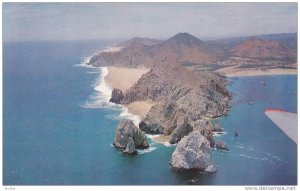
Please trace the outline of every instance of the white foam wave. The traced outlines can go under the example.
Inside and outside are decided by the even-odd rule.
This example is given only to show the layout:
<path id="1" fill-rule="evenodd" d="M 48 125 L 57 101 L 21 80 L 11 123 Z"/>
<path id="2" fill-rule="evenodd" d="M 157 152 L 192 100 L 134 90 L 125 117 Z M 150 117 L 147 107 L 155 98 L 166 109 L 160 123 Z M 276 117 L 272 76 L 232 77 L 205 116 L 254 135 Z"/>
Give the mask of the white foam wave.
<path id="1" fill-rule="evenodd" d="M 170 147 L 178 145 L 176 144 L 170 144 L 167 140 L 166 142 L 154 141 L 153 139 L 157 137 L 158 137 L 162 136 L 158 134 L 159 135 L 156 135 L 146 134 L 146 137 L 150 139 L 151 139 L 153 145 L 154 144 L 161 144 L 167 147 Z"/>
<path id="2" fill-rule="evenodd" d="M 104 98 L 106 102 L 109 102 L 109 100 L 111 96 L 112 88 L 106 83 L 105 82 L 105 78 L 108 74 L 108 68 L 106 67 L 101 67 L 101 73 L 97 81 L 96 81 L 94 90 L 101 93 L 103 96 L 103 100 Z"/>
<path id="3" fill-rule="evenodd" d="M 129 112 L 127 107 L 117 104 L 109 102 L 110 98 L 111 98 L 112 88 L 105 82 L 105 78 L 108 74 L 108 72 L 109 72 L 107 67 L 100 67 L 96 70 L 99 74 L 99 77 L 98 77 L 93 85 L 95 91 L 93 93 L 85 103 L 81 105 L 80 106 L 84 108 L 90 108 L 94 109 L 99 108 L 103 108 L 116 109 L 121 110 L 121 111 L 120 115 L 115 118 L 122 119 L 127 119 L 132 120 L 137 127 L 140 122 L 140 117 Z"/>
<path id="4" fill-rule="evenodd" d="M 123 106 L 122 106 L 120 115 L 119 116 L 120 118 L 124 118 L 127 119 L 132 120 L 135 125 L 138 126 L 141 120 L 139 116 L 133 114 L 128 111 L 128 108 L 127 108 Z"/>
<path id="5" fill-rule="evenodd" d="M 81 62 L 80 63 L 75 65 L 77 67 L 83 67 L 92 68 L 96 68 L 94 66 L 86 64 L 88 63 L 89 63 L 89 62 L 92 57 L 93 56 L 86 56 L 88 57 L 83 57 L 81 58 Z"/>
<path id="6" fill-rule="evenodd" d="M 157 147 L 154 147 L 152 146 L 146 149 L 137 149 L 138 153 L 139 154 L 143 154 L 151 152 L 155 150 L 156 150 Z"/>
<path id="7" fill-rule="evenodd" d="M 162 135 L 157 134 L 159 135 L 156 135 L 146 134 L 146 137 L 152 139 L 160 136 Z"/>
<path id="8" fill-rule="evenodd" d="M 108 71 L 107 67 L 101 67 L 94 71 L 98 71 L 99 73 L 99 77 L 98 77 L 93 85 L 95 91 L 94 91 L 92 95 L 90 95 L 88 100 L 83 104 L 82 103 L 81 107 L 86 108 L 93 108 L 91 109 L 100 108 L 109 108 L 116 107 L 116 104 L 109 102 L 109 98 L 110 100 L 112 90 L 110 86 L 109 87 L 107 83 L 105 83 L 105 77 L 108 73 Z"/>
<path id="9" fill-rule="evenodd" d="M 227 134 L 227 132 L 223 131 L 221 132 L 213 132 L 213 136 L 216 137 L 222 136 Z"/>
<path id="10" fill-rule="evenodd" d="M 164 142 L 163 145 L 167 147 L 170 147 L 178 145 L 176 144 L 171 144 L 168 142 Z"/>

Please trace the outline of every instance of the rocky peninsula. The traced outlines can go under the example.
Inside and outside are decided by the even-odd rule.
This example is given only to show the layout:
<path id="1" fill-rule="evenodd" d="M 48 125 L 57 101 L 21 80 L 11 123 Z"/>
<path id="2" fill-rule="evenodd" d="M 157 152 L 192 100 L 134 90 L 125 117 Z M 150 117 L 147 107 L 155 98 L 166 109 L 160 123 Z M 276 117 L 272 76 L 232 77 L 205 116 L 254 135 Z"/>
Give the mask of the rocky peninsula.
<path id="1" fill-rule="evenodd" d="M 93 56 L 87 64 L 100 67 L 120 68 L 131 71 L 131 74 L 123 71 L 121 75 L 116 76 L 111 84 L 114 89 L 112 93 L 111 102 L 128 106 L 133 111 L 139 111 L 141 120 L 138 127 L 128 120 L 121 121 L 115 133 L 114 146 L 123 149 L 123 154 L 136 154 L 136 148 L 147 148 L 149 145 L 145 137 L 145 133 L 163 135 L 168 138 L 168 142 L 172 144 L 178 143 L 170 163 L 174 170 L 198 170 L 212 172 L 216 170 L 211 161 L 210 148 L 215 147 L 220 150 L 229 151 L 225 142 L 216 142 L 213 137 L 214 133 L 222 131 L 220 126 L 212 123 L 211 120 L 228 114 L 230 106 L 231 93 L 226 89 L 227 81 L 223 74 L 230 74 L 230 68 L 235 69 L 243 63 L 234 64 L 230 61 L 253 59 L 267 61 L 264 66 L 268 67 L 269 57 L 281 64 L 294 62 L 294 53 L 285 53 L 283 46 L 278 43 L 263 40 L 251 39 L 231 47 L 230 54 L 211 43 L 206 43 L 187 33 L 180 33 L 164 41 L 141 38 L 136 38 L 117 45 L 114 51 L 103 51 Z M 247 47 L 254 49 L 257 45 L 259 50 L 266 49 L 261 56 L 257 56 L 256 51 L 248 52 Z M 125 86 L 113 84 L 127 83 L 133 71 L 141 71 Z M 273 51 L 273 47 L 278 48 Z M 258 69 L 254 67 L 250 69 Z"/>
<path id="2" fill-rule="evenodd" d="M 139 68 L 148 68 L 146 73 L 143 73 L 138 80 L 134 81 L 130 87 L 124 88 L 124 86 L 114 87 L 110 101 L 118 104 L 127 105 L 138 103 L 152 103 L 145 115 L 141 116 L 141 121 L 138 128 L 130 120 L 122 120 L 116 130 L 113 146 L 122 149 L 124 154 L 136 154 L 136 148 L 147 148 L 149 146 L 144 133 L 165 135 L 170 137 L 169 143 L 181 145 L 185 142 L 190 141 L 200 146 L 191 147 L 197 153 L 199 148 L 203 154 L 194 156 L 196 160 L 201 160 L 210 156 L 209 151 L 210 147 L 215 147 L 215 142 L 213 138 L 213 130 L 214 126 L 206 119 L 211 118 L 216 118 L 227 114 L 229 110 L 229 102 L 231 95 L 226 89 L 227 81 L 223 76 L 212 72 L 202 71 L 195 71 L 189 70 L 181 65 L 180 62 L 190 58 L 183 49 L 188 49 L 194 52 L 195 56 L 192 58 L 200 60 L 200 57 L 204 55 L 206 61 L 216 59 L 215 55 L 210 53 L 205 44 L 205 43 L 188 34 L 185 33 L 176 35 L 165 42 L 152 42 L 151 40 L 141 41 L 134 39 L 134 41 L 125 43 L 126 47 L 112 52 L 106 51 L 98 54 L 91 59 L 89 64 L 96 66 L 111 66 L 139 70 Z M 214 169 L 211 161 L 207 161 L 207 166 L 198 166 L 188 168 L 202 170 Z M 149 47 L 149 43 L 152 46 L 151 51 L 153 55 L 137 52 L 133 54 L 131 51 L 144 50 Z M 173 153 L 189 154 L 182 151 L 189 148 L 182 147 L 182 149 L 177 150 Z M 183 169 L 188 167 L 177 167 L 174 162 L 174 169 Z M 182 52 L 181 57 L 178 56 L 179 48 Z M 120 81 L 126 81 L 126 76 L 122 79 L 117 79 Z M 163 52 L 157 50 L 164 50 L 166 54 L 160 54 Z M 199 55 L 195 52 L 203 52 Z M 118 62 L 121 58 L 123 62 Z M 196 136 L 192 136 L 193 131 Z M 128 57 L 124 57 L 126 53 Z M 172 161 L 176 161 L 175 157 Z M 142 59 L 143 61 L 137 62 Z"/>

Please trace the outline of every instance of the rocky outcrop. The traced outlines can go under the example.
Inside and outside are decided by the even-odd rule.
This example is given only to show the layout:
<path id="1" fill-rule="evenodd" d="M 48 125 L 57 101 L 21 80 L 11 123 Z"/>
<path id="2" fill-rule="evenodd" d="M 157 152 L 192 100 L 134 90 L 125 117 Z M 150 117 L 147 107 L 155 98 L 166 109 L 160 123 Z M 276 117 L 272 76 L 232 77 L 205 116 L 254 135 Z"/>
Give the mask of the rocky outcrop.
<path id="1" fill-rule="evenodd" d="M 171 138 L 169 142 L 170 144 L 174 144 L 180 141 L 182 137 L 183 137 L 187 135 L 191 132 L 193 131 L 193 130 L 192 126 L 188 123 L 188 117 L 185 117 L 184 119 L 184 123 L 176 128 L 175 129 L 172 133 L 171 136 Z"/>
<path id="2" fill-rule="evenodd" d="M 226 146 L 225 142 L 221 141 L 216 143 L 216 148 L 220 150 L 227 151 L 229 151 L 229 149 L 227 145 Z"/>
<path id="3" fill-rule="evenodd" d="M 172 135 L 171 143 L 177 143 L 182 137 L 190 132 L 195 121 L 203 120 L 207 117 L 215 118 L 228 114 L 230 94 L 226 89 L 227 82 L 225 78 L 217 74 L 210 72 L 189 70 L 180 64 L 182 62 L 197 62 L 198 64 L 204 62 L 214 62 L 218 58 L 210 50 L 206 43 L 186 33 L 180 33 L 163 42 L 156 42 L 137 38 L 123 45 L 121 50 L 116 52 L 103 52 L 94 56 L 89 63 L 95 66 L 108 66 L 113 65 L 131 67 L 135 67 L 142 65 L 151 69 L 145 74 L 129 89 L 125 93 L 120 90 L 114 89 L 111 101 L 115 103 L 125 104 L 129 104 L 136 101 L 143 101 L 150 100 L 156 103 L 146 115 L 139 125 L 139 128 L 144 132 L 150 134 L 159 134 Z M 203 134 L 210 142 L 212 147 L 214 145 L 211 130 L 205 129 Z M 188 117 L 189 125 L 184 125 L 184 117 Z"/>
<path id="4" fill-rule="evenodd" d="M 218 124 L 212 126 L 212 131 L 215 132 L 219 133 L 223 132 L 223 131 L 222 127 Z"/>
<path id="5" fill-rule="evenodd" d="M 181 139 L 172 155 L 172 158 L 170 162 L 172 169 L 177 170 L 198 170 L 203 171 L 212 172 L 216 170 L 213 165 L 212 160 L 210 153 L 210 145 L 206 138 L 198 131 L 195 131 Z"/>
<path id="6" fill-rule="evenodd" d="M 137 152 L 135 148 L 135 144 L 133 139 L 131 138 L 133 137 L 129 137 L 128 140 L 126 148 L 123 152 L 123 154 L 133 155 L 137 154 Z"/>
<path id="7" fill-rule="evenodd" d="M 120 103 L 127 104 L 136 101 L 140 101 L 151 100 L 156 102 L 157 104 L 153 106 L 139 126 L 142 131 L 152 134 L 163 134 L 170 135 L 178 127 L 183 124 L 184 118 L 186 115 L 191 123 L 198 120 L 203 119 L 208 116 L 211 117 L 218 117 L 227 114 L 229 106 L 229 101 L 230 95 L 226 89 L 226 80 L 222 77 L 215 74 L 203 72 L 196 72 L 188 70 L 179 65 L 162 62 L 163 63 L 158 64 L 140 78 L 134 86 L 127 90 L 124 98 Z"/>
<path id="8" fill-rule="evenodd" d="M 111 97 L 112 98 L 108 101 L 110 102 L 117 103 L 115 104 L 120 104 L 121 100 L 125 99 L 124 98 L 124 96 L 122 90 L 118 89 L 113 89 Z"/>
<path id="9" fill-rule="evenodd" d="M 146 133 L 149 134 L 163 134 L 163 130 L 164 130 L 162 126 L 159 124 L 151 123 L 147 124 L 147 123 L 143 121 L 139 123 L 139 126 L 140 130 L 141 130 Z"/>
<path id="10" fill-rule="evenodd" d="M 215 130 L 219 130 L 222 129 L 219 124 L 215 125 L 210 122 L 212 121 L 202 120 L 198 120 L 194 122 L 193 121 L 192 125 L 194 129 L 200 131 L 203 136 L 209 141 L 210 145 L 212 148 L 215 147 L 215 141 L 213 137 L 213 133 Z"/>
<path id="11" fill-rule="evenodd" d="M 209 141 L 210 145 L 211 148 L 215 147 L 215 140 L 214 140 L 212 131 L 208 129 L 206 129 L 201 132 L 204 137 Z"/>
<path id="12" fill-rule="evenodd" d="M 135 152 L 133 150 L 133 148 L 147 148 L 150 146 L 149 145 L 145 136 L 145 134 L 136 127 L 131 120 L 121 120 L 121 121 L 116 130 L 115 134 L 114 141 L 113 145 L 118 148 L 125 149 L 127 149 L 125 151 L 129 153 L 131 152 Z M 131 140 L 132 138 L 133 142 Z"/>

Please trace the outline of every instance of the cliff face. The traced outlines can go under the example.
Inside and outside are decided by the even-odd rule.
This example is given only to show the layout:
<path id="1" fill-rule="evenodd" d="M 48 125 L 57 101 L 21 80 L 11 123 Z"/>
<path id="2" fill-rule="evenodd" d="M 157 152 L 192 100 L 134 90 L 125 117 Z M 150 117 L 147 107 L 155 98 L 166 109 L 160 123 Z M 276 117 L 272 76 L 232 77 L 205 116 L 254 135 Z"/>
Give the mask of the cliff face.
<path id="1" fill-rule="evenodd" d="M 126 93 L 121 103 L 126 104 L 136 101 L 152 100 L 158 103 L 154 106 L 153 106 L 141 123 L 140 128 L 147 133 L 158 134 L 162 133 L 170 135 L 175 128 L 182 124 L 185 116 L 188 117 L 188 121 L 193 123 L 206 117 L 213 117 L 211 118 L 222 116 L 228 112 L 228 103 L 230 96 L 226 89 L 226 80 L 220 76 L 212 73 L 190 71 L 178 65 L 165 62 L 156 65 L 147 73 L 142 76 L 135 85 L 130 88 Z"/>

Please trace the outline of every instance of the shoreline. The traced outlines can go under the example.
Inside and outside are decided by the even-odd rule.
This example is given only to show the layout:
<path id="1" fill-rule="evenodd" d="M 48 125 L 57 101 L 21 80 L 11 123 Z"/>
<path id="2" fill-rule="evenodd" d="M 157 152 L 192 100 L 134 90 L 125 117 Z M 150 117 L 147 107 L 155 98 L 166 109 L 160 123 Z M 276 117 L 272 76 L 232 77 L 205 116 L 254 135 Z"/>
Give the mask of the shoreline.
<path id="1" fill-rule="evenodd" d="M 150 70 L 146 68 L 128 68 L 111 66 L 102 68 L 106 68 L 106 74 L 103 78 L 103 83 L 107 85 L 111 91 L 115 88 L 121 89 L 124 93 L 132 86 L 136 83 L 141 76 Z M 133 120 L 138 127 L 139 122 L 144 119 L 146 115 L 150 110 L 155 103 L 155 102 L 148 100 L 144 101 L 136 101 L 129 104 L 121 105 L 122 108 L 120 116 Z M 234 70 L 232 67 L 231 69 L 227 68 L 229 69 L 219 73 L 228 77 L 250 77 L 261 76 L 268 75 L 266 76 L 277 75 L 297 75 L 297 69 L 278 69 L 266 70 L 262 71 L 254 69 L 246 70 Z M 149 137 L 153 142 L 165 145 L 166 146 L 170 146 L 169 141 L 171 137 L 164 135 L 158 135 L 153 137 Z"/>
<path id="2" fill-rule="evenodd" d="M 111 90 L 115 88 L 121 89 L 124 92 L 130 88 L 141 76 L 150 70 L 146 68 L 127 68 L 111 66 L 109 67 L 105 67 L 107 72 L 104 78 L 103 82 L 109 86 Z M 138 126 L 138 123 L 144 118 L 151 108 L 156 103 L 150 100 L 144 101 L 136 101 L 129 104 L 121 105 L 124 109 L 122 109 L 120 116 L 129 118 L 130 119 L 134 119 L 134 123 Z M 153 136 L 148 136 L 153 142 L 165 145 L 166 146 L 170 146 L 169 141 L 171 137 L 164 135 L 159 135 L 152 137 Z M 122 79 L 121 81 L 118 79 Z"/>
<path id="3" fill-rule="evenodd" d="M 231 68 L 223 68 L 216 71 L 216 72 L 227 77 L 232 77 L 255 76 L 262 76 L 281 75 L 296 75 L 298 74 L 298 70 L 296 69 L 268 69 L 264 70 L 250 69 L 242 70 Z"/>
<path id="4" fill-rule="evenodd" d="M 120 89 L 124 92 L 123 93 L 136 83 L 141 76 L 149 71 L 149 69 L 145 68 L 128 68 L 120 67 L 110 66 L 105 68 L 107 68 L 107 75 L 105 75 L 104 79 L 104 83 L 105 83 L 112 89 L 116 88 Z M 137 101 L 129 104 L 123 105 L 121 106 L 126 108 L 126 112 L 130 115 L 136 116 L 141 120 L 142 120 L 154 104 L 154 102 L 150 101 Z"/>
<path id="5" fill-rule="evenodd" d="M 123 67 L 109 66 L 108 68 L 107 66 L 108 72 L 104 79 L 107 84 L 113 89 L 115 88 L 119 89 L 123 91 L 123 93 L 127 90 L 137 82 L 141 76 L 149 71 L 149 69 L 140 67 L 141 68 L 127 68 Z"/>
<path id="6" fill-rule="evenodd" d="M 167 146 L 171 145 L 169 142 L 170 138 L 171 140 L 171 135 L 167 135 L 161 134 L 163 135 L 158 135 L 153 137 L 152 140 L 157 143 L 163 144 L 163 145 Z"/>

